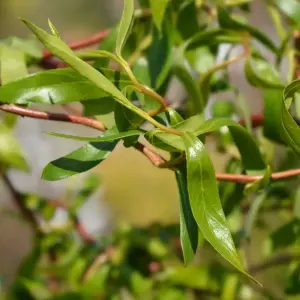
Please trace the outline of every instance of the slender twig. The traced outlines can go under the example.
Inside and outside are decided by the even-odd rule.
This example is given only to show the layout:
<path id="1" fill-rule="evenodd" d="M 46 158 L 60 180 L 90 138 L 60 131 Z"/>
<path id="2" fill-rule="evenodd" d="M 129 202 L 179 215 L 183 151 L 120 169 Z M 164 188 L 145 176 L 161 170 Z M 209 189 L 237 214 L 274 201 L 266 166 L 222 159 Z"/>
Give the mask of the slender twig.
<path id="1" fill-rule="evenodd" d="M 38 223 L 36 218 L 34 214 L 31 210 L 27 208 L 25 204 L 22 196 L 21 193 L 16 190 L 13 185 L 11 181 L 6 174 L 1 174 L 3 181 L 12 195 L 12 199 L 14 203 L 17 207 L 23 216 L 28 222 L 31 226 L 34 231 L 39 231 L 38 228 Z"/>
<path id="2" fill-rule="evenodd" d="M 61 114 L 45 112 L 11 104 L 0 104 L 0 110 L 1 110 L 18 115 L 33 118 L 49 120 L 54 121 L 61 121 L 79 124 L 103 131 L 106 130 L 104 126 L 100 121 L 86 117 L 72 116 L 65 114 Z M 245 184 L 253 182 L 262 178 L 262 176 L 253 176 L 241 174 L 229 174 L 217 173 L 216 176 L 217 180 L 222 181 L 227 181 Z M 165 164 L 166 160 L 158 154 L 141 143 L 136 143 L 135 148 L 145 155 L 153 164 L 158 167 Z M 271 177 L 272 180 L 280 180 L 298 176 L 300 175 L 300 169 L 294 169 L 282 172 L 273 173 Z M 259 115 L 254 115 L 253 120 L 256 126 L 261 124 L 263 120 Z M 240 123 L 244 124 L 242 120 Z"/>
<path id="3" fill-rule="evenodd" d="M 79 116 L 65 114 L 59 113 L 46 112 L 15 105 L 11 104 L 4 104 L 0 106 L 0 110 L 17 115 L 33 118 L 54 121 L 59 121 L 72 123 L 79 124 L 96 129 L 100 131 L 105 131 L 105 127 L 100 121 L 90 118 Z"/>

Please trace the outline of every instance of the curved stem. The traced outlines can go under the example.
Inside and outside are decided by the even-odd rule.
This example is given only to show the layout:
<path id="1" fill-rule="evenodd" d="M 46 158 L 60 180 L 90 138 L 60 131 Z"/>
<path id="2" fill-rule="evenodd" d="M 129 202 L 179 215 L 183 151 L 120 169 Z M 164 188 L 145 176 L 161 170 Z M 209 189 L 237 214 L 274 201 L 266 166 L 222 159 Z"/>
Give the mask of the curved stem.
<path id="1" fill-rule="evenodd" d="M 160 104 L 160 108 L 157 109 L 149 112 L 148 113 L 149 116 L 154 116 L 164 111 L 166 111 L 165 110 L 167 106 L 163 98 L 158 94 L 154 91 L 148 87 L 139 83 L 135 76 L 130 68 L 129 64 L 122 58 L 119 57 L 112 53 L 106 51 L 98 50 L 92 50 L 94 51 L 85 52 L 81 52 L 77 53 L 77 56 L 82 59 L 91 59 L 107 57 L 119 63 L 127 74 L 130 79 L 137 89 L 139 91 L 145 95 L 147 95 L 154 99 Z"/>

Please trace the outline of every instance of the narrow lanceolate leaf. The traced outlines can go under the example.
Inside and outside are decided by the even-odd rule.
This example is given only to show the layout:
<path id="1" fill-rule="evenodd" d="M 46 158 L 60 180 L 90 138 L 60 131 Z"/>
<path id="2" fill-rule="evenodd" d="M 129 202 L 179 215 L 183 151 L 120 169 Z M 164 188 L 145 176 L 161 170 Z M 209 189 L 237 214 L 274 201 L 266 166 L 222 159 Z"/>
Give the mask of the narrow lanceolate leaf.
<path id="1" fill-rule="evenodd" d="M 133 105 L 113 83 L 102 74 L 95 69 L 87 63 L 77 57 L 73 51 L 69 48 L 67 44 L 57 37 L 49 34 L 35 25 L 25 20 L 23 21 L 45 46 L 49 50 L 57 57 L 65 62 L 76 71 L 83 76 L 89 80 L 89 81 L 108 94 L 114 97 L 116 101 L 117 101 L 131 110 L 148 120 L 152 120 L 148 115 L 140 109 Z M 128 0 L 129 4 L 132 0 Z"/>
<path id="2" fill-rule="evenodd" d="M 184 86 L 187 92 L 192 100 L 191 102 L 193 107 L 192 107 L 191 111 L 192 111 L 196 114 L 201 114 L 204 108 L 204 104 L 202 100 L 201 92 L 199 88 L 191 74 L 183 64 L 174 64 L 172 68 L 172 71 L 175 76 L 179 79 Z"/>
<path id="3" fill-rule="evenodd" d="M 118 35 L 118 31 L 119 27 L 117 26 L 115 26 L 109 33 L 107 37 L 101 42 L 97 49 L 98 50 L 102 50 L 110 52 L 112 52 L 115 50 L 116 44 L 116 40 Z M 107 67 L 109 64 L 110 59 L 104 57 L 96 60 L 93 65 L 95 68 L 102 67 Z"/>
<path id="4" fill-rule="evenodd" d="M 258 88 L 277 88 L 282 89 L 284 86 L 281 79 L 279 74 L 275 68 L 266 60 L 260 56 L 252 56 L 247 59 L 245 65 L 245 72 L 247 79 L 249 83 Z"/>
<path id="5" fill-rule="evenodd" d="M 3 102 L 19 104 L 26 104 L 32 102 L 47 104 L 61 104 L 71 102 L 93 100 L 97 99 L 99 102 L 113 101 L 109 94 L 96 86 L 86 78 L 70 68 L 65 68 L 63 69 L 51 70 L 33 74 L 6 84 L 0 87 L 0 97 Z M 121 88 L 131 83 L 126 76 L 122 73 L 103 68 L 99 70 L 103 75 Z"/>
<path id="6" fill-rule="evenodd" d="M 249 83 L 254 86 L 258 88 L 262 88 L 264 95 L 264 133 L 266 137 L 274 141 L 282 143 L 280 129 L 282 125 L 281 118 L 273 117 L 281 114 L 282 91 L 284 87 L 282 80 L 278 71 L 265 59 L 259 55 L 254 55 L 247 59 L 245 66 L 245 71 L 246 77 Z"/>
<path id="7" fill-rule="evenodd" d="M 238 255 L 222 208 L 218 192 L 218 188 L 214 169 L 207 152 L 201 141 L 192 133 L 186 133 L 182 138 L 185 146 L 187 165 L 187 172 L 188 192 L 192 211 L 200 230 L 207 241 L 226 259 L 241 272 L 246 274 L 245 270 Z"/>
<path id="8" fill-rule="evenodd" d="M 122 17 L 120 22 L 119 29 L 116 46 L 116 52 L 117 56 L 122 57 L 122 51 L 127 39 L 129 35 L 133 24 L 134 18 L 134 1 L 132 0 L 124 0 L 124 7 Z"/>
<path id="9" fill-rule="evenodd" d="M 176 178 L 179 191 L 180 199 L 180 237 L 184 260 L 185 264 L 191 262 L 194 257 L 198 244 L 198 237 L 199 233 L 198 230 L 198 226 L 195 220 L 191 209 L 189 195 L 188 196 L 187 179 L 185 165 L 176 171 Z"/>
<path id="10" fill-rule="evenodd" d="M 280 102 L 281 108 L 281 116 L 274 116 L 274 118 L 279 117 L 281 118 L 282 122 L 282 126 L 281 135 L 285 142 L 300 156 L 300 129 L 298 125 L 290 114 L 286 106 L 286 101 L 294 98 L 295 93 L 300 91 L 300 80 L 298 79 L 290 84 L 284 89 L 283 96 L 283 101 Z"/>
<path id="11" fill-rule="evenodd" d="M 107 158 L 114 148 L 117 142 L 101 142 L 99 143 L 92 143 L 88 144 L 65 156 L 51 162 L 45 167 L 43 171 L 42 178 L 49 181 L 55 181 L 67 178 L 71 176 L 85 172 L 93 168 Z"/>
<path id="12" fill-rule="evenodd" d="M 25 55 L 21 50 L 16 49 L 12 47 L 4 46 L 4 45 L 0 47 L 0 53 L 1 75 L 1 79 L 2 85 L 4 85 L 9 82 L 27 76 L 28 74 Z"/>
<path id="13" fill-rule="evenodd" d="M 177 22 L 176 26 L 177 30 L 181 36 L 182 40 L 186 40 L 201 30 L 201 28 L 198 21 L 198 12 L 195 1 L 186 1 L 181 4 L 178 14 Z"/>
<path id="14" fill-rule="evenodd" d="M 173 35 L 173 26 L 171 18 L 164 21 L 162 31 L 160 33 L 156 27 L 153 28 L 153 32 L 152 43 L 148 51 L 148 56 L 149 68 L 151 79 L 151 87 L 158 89 L 164 84 L 170 72 L 172 64 L 172 57 Z"/>
<path id="15" fill-rule="evenodd" d="M 164 19 L 165 13 L 169 0 L 150 0 L 150 6 L 153 17 L 153 20 L 158 30 L 161 32 L 163 19 Z"/>
<path id="16" fill-rule="evenodd" d="M 184 120 L 179 113 L 175 110 L 171 108 L 168 108 L 166 114 L 167 112 L 168 121 L 169 119 L 170 124 L 172 127 L 175 126 L 180 123 L 184 121 Z"/>
<path id="17" fill-rule="evenodd" d="M 84 137 L 69 135 L 61 134 L 52 132 L 48 132 L 48 134 L 57 137 L 74 140 L 80 141 L 95 142 L 105 142 L 118 141 L 121 139 L 128 137 L 135 137 L 140 135 L 143 134 L 143 131 L 137 130 L 131 130 L 126 132 L 109 134 L 104 134 L 103 136 L 97 137 Z"/>
<path id="18" fill-rule="evenodd" d="M 218 45 L 224 43 L 228 43 L 232 44 L 241 43 L 242 41 L 242 37 L 240 33 L 236 31 L 219 28 L 215 28 L 217 29 L 205 30 L 207 31 L 201 31 L 195 34 L 185 42 L 185 48 L 188 50 L 195 49 L 202 46 L 213 46 Z"/>
<path id="19" fill-rule="evenodd" d="M 124 132 L 133 129 L 137 129 L 143 122 L 143 118 L 142 118 L 123 106 L 119 103 L 116 103 L 114 110 L 115 123 L 119 131 L 120 132 Z M 126 96 L 132 94 L 135 90 L 133 86 L 126 86 L 122 91 Z"/>
<path id="20" fill-rule="evenodd" d="M 257 29 L 242 22 L 234 18 L 229 14 L 227 9 L 221 6 L 218 9 L 218 19 L 219 23 L 222 28 L 227 29 L 243 32 L 245 32 L 245 31 L 249 33 L 266 47 L 275 53 L 279 52 L 278 51 L 277 47 L 269 37 Z"/>
<path id="21" fill-rule="evenodd" d="M 245 227 L 244 234 L 245 238 L 249 238 L 251 235 L 253 229 L 257 220 L 258 215 L 259 211 L 263 204 L 265 200 L 267 195 L 263 192 L 264 193 L 259 194 L 253 201 L 251 205 L 250 210 L 247 217 L 247 221 Z"/>

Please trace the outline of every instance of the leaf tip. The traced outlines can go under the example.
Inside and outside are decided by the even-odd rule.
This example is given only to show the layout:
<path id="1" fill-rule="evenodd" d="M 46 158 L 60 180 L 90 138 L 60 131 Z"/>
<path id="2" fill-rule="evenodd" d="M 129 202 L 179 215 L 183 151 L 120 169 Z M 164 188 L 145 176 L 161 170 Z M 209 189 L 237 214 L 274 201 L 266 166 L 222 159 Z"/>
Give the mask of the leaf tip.
<path id="1" fill-rule="evenodd" d="M 53 35 L 59 38 L 61 38 L 59 33 L 58 31 L 50 19 L 49 17 L 48 19 L 48 25 L 52 34 Z"/>

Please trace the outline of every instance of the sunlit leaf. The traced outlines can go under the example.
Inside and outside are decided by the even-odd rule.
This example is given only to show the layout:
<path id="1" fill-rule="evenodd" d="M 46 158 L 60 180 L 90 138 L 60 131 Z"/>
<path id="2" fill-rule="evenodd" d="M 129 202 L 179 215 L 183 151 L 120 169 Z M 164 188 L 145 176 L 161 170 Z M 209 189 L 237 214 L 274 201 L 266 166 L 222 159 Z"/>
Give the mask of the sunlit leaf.
<path id="1" fill-rule="evenodd" d="M 122 57 L 122 51 L 123 49 L 131 29 L 133 24 L 134 18 L 134 1 L 132 0 L 124 0 L 124 7 L 122 17 L 120 22 L 118 35 L 116 45 L 116 54 L 120 57 Z"/>
<path id="2" fill-rule="evenodd" d="M 259 149 L 253 137 L 247 130 L 237 123 L 227 118 L 216 118 L 205 121 L 206 122 L 201 121 L 201 116 L 198 115 L 190 118 L 181 123 L 177 124 L 175 128 L 182 131 L 191 132 L 195 135 L 198 136 L 219 130 L 222 126 L 228 126 L 235 143 L 240 152 L 244 167 L 249 173 L 254 173 L 265 170 L 266 166 Z M 184 151 L 184 146 L 180 137 L 173 134 L 165 133 L 159 130 L 154 130 L 147 133 L 145 136 L 151 143 L 157 147 L 161 147 L 166 150 L 165 145 L 172 147 L 168 150 L 176 149 L 180 151 Z"/>
<path id="3" fill-rule="evenodd" d="M 36 73 L 12 82 L 0 87 L 0 95 L 1 101 L 18 104 L 26 104 L 31 102 L 47 104 L 61 104 L 71 102 L 91 100 L 104 101 L 114 101 L 110 94 L 105 92 L 96 86 L 87 79 L 75 71 L 69 68 L 63 68 L 65 69 L 51 70 L 39 73 Z M 100 72 L 115 84 L 117 84 L 121 87 L 130 84 L 130 82 L 124 74 L 108 69 L 99 69 L 99 73 L 101 76 Z"/>
<path id="4" fill-rule="evenodd" d="M 215 172 L 207 152 L 204 146 L 198 138 L 193 134 L 187 133 L 183 136 L 183 140 L 185 147 L 187 163 L 187 170 L 188 192 L 192 211 L 200 230 L 207 241 L 227 260 L 240 271 L 246 274 L 245 270 L 242 264 L 233 242 L 229 228 L 224 215 L 218 192 L 217 182 L 215 176 Z"/>
<path id="5" fill-rule="evenodd" d="M 67 44 L 57 37 L 49 34 L 35 25 L 25 20 L 23 21 L 45 46 L 49 50 L 56 56 L 64 61 L 76 71 L 90 81 L 96 86 L 101 89 L 108 94 L 114 97 L 116 101 L 120 102 L 120 103 L 144 118 L 149 120 L 150 118 L 147 114 L 132 104 L 114 84 L 108 79 L 94 68 L 87 63 L 77 57 L 75 53 L 71 50 Z M 133 1 L 131 0 L 127 2 L 130 9 L 130 3 Z"/>

